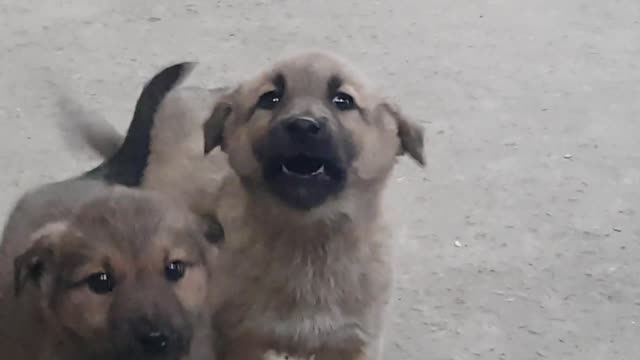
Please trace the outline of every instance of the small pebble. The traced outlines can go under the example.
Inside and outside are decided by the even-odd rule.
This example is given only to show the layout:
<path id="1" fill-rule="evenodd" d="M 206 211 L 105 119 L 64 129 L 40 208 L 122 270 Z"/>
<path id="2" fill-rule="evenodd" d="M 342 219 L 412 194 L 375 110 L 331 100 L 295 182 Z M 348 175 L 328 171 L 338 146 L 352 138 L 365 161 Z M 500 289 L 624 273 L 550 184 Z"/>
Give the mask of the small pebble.
<path id="1" fill-rule="evenodd" d="M 457 247 L 461 247 L 463 246 L 461 242 L 457 240 L 454 242 L 454 245 Z"/>

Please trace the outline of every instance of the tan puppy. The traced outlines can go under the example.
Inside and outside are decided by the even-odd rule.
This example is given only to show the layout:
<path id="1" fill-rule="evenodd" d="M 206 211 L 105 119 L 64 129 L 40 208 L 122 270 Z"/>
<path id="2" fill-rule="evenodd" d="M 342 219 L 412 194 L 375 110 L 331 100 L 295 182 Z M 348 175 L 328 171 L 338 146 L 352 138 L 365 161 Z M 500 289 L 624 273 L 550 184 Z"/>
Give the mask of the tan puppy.
<path id="1" fill-rule="evenodd" d="M 141 182 L 150 147 L 149 133 L 156 112 L 165 95 L 189 73 L 192 63 L 181 63 L 163 69 L 146 84 L 137 102 L 131 128 L 124 141 L 119 133 L 109 138 L 103 137 L 112 127 L 75 128 L 89 143 L 110 158 L 92 171 L 73 178 L 45 185 L 26 193 L 13 209 L 3 233 L 0 245 L 0 353 L 9 358 L 20 360 L 45 359 L 184 359 L 212 359 L 208 301 L 205 292 L 210 281 L 204 253 L 215 255 L 215 248 L 205 243 L 221 240 L 222 233 L 213 215 L 196 219 L 178 201 L 161 199 L 154 195 L 126 189 L 113 184 L 137 185 Z M 86 139 L 95 131 L 101 131 L 100 137 Z"/>
<path id="2" fill-rule="evenodd" d="M 100 116 L 93 115 L 70 98 L 60 100 L 61 111 L 67 115 L 59 121 L 66 141 L 75 148 L 84 145 L 103 158 L 104 162 L 89 172 L 85 176 L 102 179 L 111 183 L 161 190 L 164 194 L 175 197 L 185 202 L 194 210 L 205 215 L 210 215 L 210 200 L 218 191 L 218 187 L 225 175 L 226 163 L 225 158 L 212 156 L 207 158 L 203 156 L 204 140 L 202 126 L 210 117 L 217 99 L 229 90 L 225 88 L 208 89 L 186 86 L 174 88 L 161 96 L 156 94 L 159 90 L 178 85 L 189 73 L 195 64 L 183 63 L 164 70 L 153 79 L 138 100 L 136 111 L 125 137 Z M 173 76 L 168 82 L 166 73 Z"/>
<path id="3" fill-rule="evenodd" d="M 341 60 L 328 54 L 314 52 L 296 56 L 278 63 L 270 70 L 242 84 L 218 102 L 212 116 L 205 125 L 205 148 L 207 152 L 220 145 L 235 175 L 228 176 L 213 205 L 227 234 L 223 260 L 226 266 L 219 272 L 229 279 L 225 292 L 227 299 L 216 319 L 226 338 L 221 348 L 225 360 L 259 360 L 280 352 L 296 357 L 312 357 L 316 360 L 376 359 L 379 355 L 384 313 L 391 285 L 390 234 L 381 214 L 381 192 L 399 154 L 406 153 L 423 166 L 423 129 L 408 119 L 363 78 Z"/>
<path id="4" fill-rule="evenodd" d="M 218 95 L 202 89 L 193 93 L 175 91 L 168 95 L 155 117 L 150 136 L 151 148 L 141 185 L 186 200 L 199 214 L 217 214 L 226 234 L 213 284 L 225 287 L 226 302 L 213 301 L 211 307 L 219 310 L 214 321 L 224 338 L 221 348 L 222 359 L 231 360 L 269 360 L 275 358 L 330 360 L 376 359 L 380 352 L 384 313 L 391 285 L 391 235 L 381 213 L 381 192 L 399 154 L 407 153 L 420 164 L 424 164 L 422 128 L 408 119 L 361 76 L 336 57 L 321 53 L 307 53 L 278 63 L 273 68 L 242 84 L 216 102 Z M 220 144 L 223 152 L 215 150 L 204 159 L 200 157 L 202 145 L 207 153 Z M 199 137 L 204 122 L 204 145 Z M 210 101 L 199 101 L 210 93 Z"/>
<path id="5" fill-rule="evenodd" d="M 25 360 L 30 359 L 72 360 L 103 359 L 186 359 L 213 359 L 211 344 L 207 290 L 210 281 L 207 254 L 211 247 L 203 235 L 203 227 L 186 208 L 151 193 L 119 187 L 107 188 L 90 180 L 74 186 L 75 190 L 92 189 L 76 207 L 68 201 L 69 193 L 57 192 L 59 200 L 48 203 L 51 208 L 72 209 L 68 215 L 48 216 L 53 220 L 32 233 L 23 219 L 29 216 L 29 203 L 21 202 L 5 230 L 4 241 L 14 247 L 3 246 L 0 259 L 0 350 L 7 359 Z M 14 260 L 11 252 L 24 248 Z M 5 265 L 15 263 L 13 271 Z"/>

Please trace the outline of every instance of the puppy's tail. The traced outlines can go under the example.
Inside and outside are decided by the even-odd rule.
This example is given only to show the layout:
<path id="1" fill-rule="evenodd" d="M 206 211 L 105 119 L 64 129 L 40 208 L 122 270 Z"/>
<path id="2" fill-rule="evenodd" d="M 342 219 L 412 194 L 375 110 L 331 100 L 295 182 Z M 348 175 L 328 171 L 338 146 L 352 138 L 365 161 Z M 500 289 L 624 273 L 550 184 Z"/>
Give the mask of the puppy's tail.
<path id="1" fill-rule="evenodd" d="M 83 107 L 68 96 L 62 96 L 58 101 L 58 107 L 62 114 L 58 122 L 58 125 L 68 145 L 75 150 L 83 150 L 87 148 L 103 159 L 107 159 L 113 156 L 122 145 L 124 136 L 104 118 L 98 114 Z"/>
<path id="2" fill-rule="evenodd" d="M 136 103 L 134 114 L 126 135 L 123 141 L 121 135 L 113 128 L 109 129 L 105 126 L 88 125 L 79 130 L 81 136 L 90 147 L 106 159 L 102 164 L 87 172 L 84 176 L 101 179 L 108 182 L 129 186 L 137 186 L 141 183 L 147 164 L 150 152 L 151 136 L 155 115 L 167 94 L 182 82 L 195 66 L 197 64 L 190 62 L 184 62 L 167 67 L 155 75 L 144 87 Z"/>

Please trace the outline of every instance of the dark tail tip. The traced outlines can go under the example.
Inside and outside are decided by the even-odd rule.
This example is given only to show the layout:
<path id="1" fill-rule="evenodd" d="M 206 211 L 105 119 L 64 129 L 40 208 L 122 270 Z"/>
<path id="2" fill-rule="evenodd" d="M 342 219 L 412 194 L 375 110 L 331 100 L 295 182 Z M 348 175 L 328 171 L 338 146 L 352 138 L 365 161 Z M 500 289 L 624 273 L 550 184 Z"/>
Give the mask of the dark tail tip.
<path id="1" fill-rule="evenodd" d="M 181 83 L 184 78 L 192 71 L 196 64 L 192 62 L 184 62 L 167 67 L 155 75 L 144 87 L 136 103 L 134 114 L 124 142 L 123 147 L 127 146 L 127 141 L 138 143 L 138 136 L 149 136 L 154 120 L 154 116 L 165 97 L 171 90 Z"/>
<path id="2" fill-rule="evenodd" d="M 154 125 L 155 115 L 167 94 L 184 80 L 198 63 L 192 62 L 184 62 L 167 67 L 155 75 L 145 85 L 136 103 L 134 114 L 123 143 L 114 156 L 86 174 L 88 177 L 100 178 L 108 182 L 129 186 L 138 186 L 141 182 L 146 168 L 150 150 L 151 138 L 151 132 Z"/>

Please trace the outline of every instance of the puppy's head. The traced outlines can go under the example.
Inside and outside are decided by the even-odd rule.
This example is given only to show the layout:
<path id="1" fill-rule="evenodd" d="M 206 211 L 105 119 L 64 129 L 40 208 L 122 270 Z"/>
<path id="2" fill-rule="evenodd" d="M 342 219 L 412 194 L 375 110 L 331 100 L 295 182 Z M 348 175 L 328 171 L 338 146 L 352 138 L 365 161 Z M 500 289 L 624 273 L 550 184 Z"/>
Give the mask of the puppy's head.
<path id="1" fill-rule="evenodd" d="M 241 85 L 219 101 L 205 127 L 205 153 L 220 145 L 228 155 L 230 163 L 236 173 L 253 188 L 266 190 L 291 207 L 299 209 L 312 209 L 340 196 L 344 189 L 376 183 L 385 179 L 393 166 L 397 154 L 407 153 L 420 164 L 424 164 L 423 151 L 423 133 L 421 127 L 411 121 L 367 83 L 365 79 L 338 58 L 324 53 L 312 52 L 293 57 L 276 64 L 272 69 Z"/>
<path id="2" fill-rule="evenodd" d="M 39 296 L 45 319 L 63 334 L 64 339 L 81 352 L 100 355 L 101 358 L 178 359 L 188 352 L 196 319 L 204 317 L 208 276 L 205 260 L 207 243 L 203 236 L 204 230 L 188 211 L 149 194 L 128 190 L 123 193 L 109 195 L 95 200 L 82 207 L 68 222 L 47 225 L 35 234 L 37 239 L 33 246 L 15 260 L 15 288 L 17 296 Z"/>

